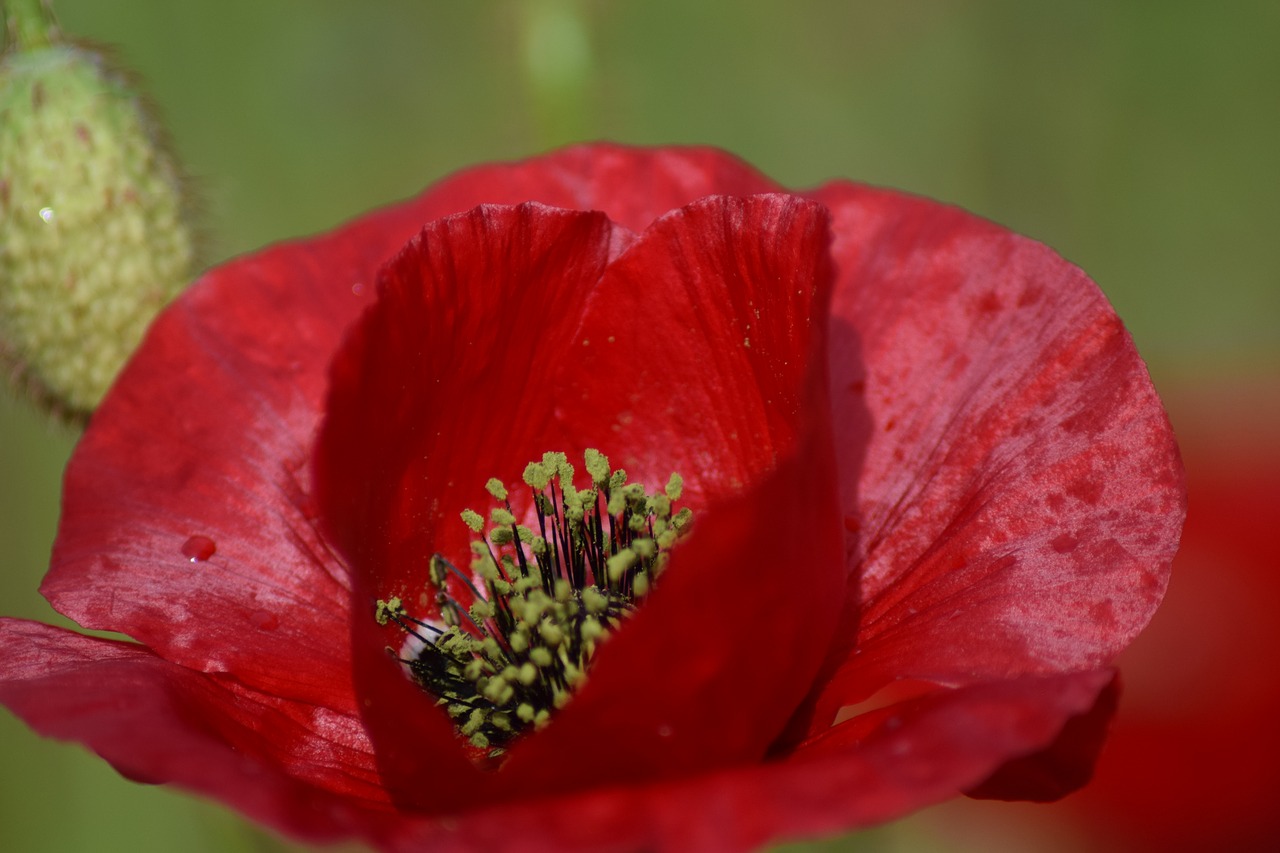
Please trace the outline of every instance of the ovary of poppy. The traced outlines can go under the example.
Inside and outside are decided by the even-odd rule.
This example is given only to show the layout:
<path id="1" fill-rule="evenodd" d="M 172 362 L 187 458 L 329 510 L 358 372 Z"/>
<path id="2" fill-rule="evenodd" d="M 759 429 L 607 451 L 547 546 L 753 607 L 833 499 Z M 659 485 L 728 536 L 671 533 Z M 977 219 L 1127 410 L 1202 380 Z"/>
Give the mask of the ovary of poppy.
<path id="1" fill-rule="evenodd" d="M 60 532 L 43 593 L 82 627 L 127 633 L 130 645 L 18 620 L 0 621 L 0 699 L 42 734 L 84 742 L 127 775 L 201 791 L 299 839 L 360 838 L 384 849 L 749 848 L 769 840 L 879 823 L 968 789 L 1004 797 L 1057 795 L 1086 779 L 1114 693 L 1111 660 L 1149 620 L 1164 590 L 1183 512 L 1182 473 L 1166 419 L 1129 337 L 1095 285 L 1047 248 L 950 206 L 844 182 L 791 194 L 721 151 L 592 146 L 460 173 L 410 201 L 363 217 L 326 236 L 271 248 L 214 269 L 162 315 L 93 420 L 68 469 Z M 468 535 L 457 514 L 482 501 L 489 476 L 511 481 L 542 451 L 598 449 L 650 487 L 679 470 L 697 520 L 659 586 L 598 653 L 583 688 L 544 728 L 519 738 L 497 769 L 478 766 L 435 703 L 390 655 L 374 602 L 395 595 L 430 602 L 427 563 L 435 552 L 465 562 Z"/>

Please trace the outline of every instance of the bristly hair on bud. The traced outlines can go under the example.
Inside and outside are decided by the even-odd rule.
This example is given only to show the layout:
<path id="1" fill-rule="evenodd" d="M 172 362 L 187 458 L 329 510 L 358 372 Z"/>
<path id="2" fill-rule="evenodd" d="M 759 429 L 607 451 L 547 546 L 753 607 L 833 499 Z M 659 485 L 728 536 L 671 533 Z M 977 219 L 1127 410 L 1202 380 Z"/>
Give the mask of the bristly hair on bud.
<path id="1" fill-rule="evenodd" d="M 0 60 L 0 216 L 5 236 L 0 242 L 0 365 L 9 384 L 39 406 L 68 421 L 82 421 L 95 407 L 159 310 L 190 281 L 196 268 L 199 242 L 189 186 L 170 151 L 166 137 L 134 78 L 111 63 L 101 48 L 63 40 L 51 16 L 31 2 L 8 7 L 10 42 Z"/>
<path id="2" fill-rule="evenodd" d="M 693 513 L 687 507 L 673 513 L 673 502 L 679 498 L 681 479 L 673 473 L 664 491 L 648 493 L 641 484 L 627 484 L 624 470 L 611 470 L 606 456 L 590 448 L 583 459 L 593 486 L 579 491 L 573 484 L 574 469 L 563 453 L 547 453 L 524 469 L 523 479 L 532 496 L 531 527 L 518 522 L 503 482 L 491 478 L 485 487 L 498 504 L 489 514 L 491 526 L 484 531 L 485 515 L 468 508 L 461 513 L 463 522 L 478 538 L 472 542 L 473 558 L 468 576 L 438 553 L 430 558 L 430 584 L 435 590 L 439 619 L 411 617 L 398 596 L 377 602 L 374 616 L 380 625 L 393 623 L 417 639 L 408 657 L 389 649 L 416 682 L 437 700 L 486 766 L 495 767 L 509 744 L 522 732 L 544 726 L 583 683 L 594 652 L 636 609 L 661 576 L 669 560 L 669 549 L 689 530 Z"/>

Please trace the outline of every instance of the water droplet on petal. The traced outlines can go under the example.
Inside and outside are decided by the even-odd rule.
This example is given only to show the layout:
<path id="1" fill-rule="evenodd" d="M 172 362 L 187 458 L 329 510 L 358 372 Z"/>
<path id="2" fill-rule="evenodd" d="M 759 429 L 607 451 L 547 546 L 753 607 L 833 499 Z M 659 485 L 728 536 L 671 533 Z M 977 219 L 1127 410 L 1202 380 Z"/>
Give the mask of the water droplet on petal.
<path id="1" fill-rule="evenodd" d="M 663 724 L 658 727 L 657 732 L 659 736 L 664 738 L 671 737 L 673 733 L 672 726 L 665 724 Z"/>
<path id="2" fill-rule="evenodd" d="M 46 206 L 41 208 L 39 211 L 39 215 L 43 221 L 47 223 L 52 221 L 55 216 L 54 208 Z"/>
<path id="3" fill-rule="evenodd" d="M 216 544 L 210 537 L 199 535 L 193 535 L 186 540 L 181 548 L 182 555 L 188 558 L 190 562 L 203 562 L 213 556 L 216 551 Z"/>
<path id="4" fill-rule="evenodd" d="M 275 630 L 279 625 L 279 618 L 268 610 L 258 609 L 251 612 L 249 619 L 250 623 L 259 629 L 268 631 Z"/>

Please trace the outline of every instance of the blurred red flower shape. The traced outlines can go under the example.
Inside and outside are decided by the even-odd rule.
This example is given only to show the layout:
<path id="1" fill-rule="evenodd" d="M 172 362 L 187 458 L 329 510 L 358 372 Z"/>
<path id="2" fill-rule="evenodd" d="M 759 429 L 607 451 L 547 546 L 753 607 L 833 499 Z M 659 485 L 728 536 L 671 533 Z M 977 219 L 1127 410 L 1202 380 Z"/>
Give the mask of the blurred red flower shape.
<path id="1" fill-rule="evenodd" d="M 968 789 L 990 796 L 1051 798 L 1085 781 L 1115 697 L 1110 659 L 1146 624 L 1162 596 L 1183 513 L 1182 474 L 1166 419 L 1129 337 L 1094 284 L 1047 248 L 961 211 L 905 195 L 841 182 L 793 195 L 719 151 L 585 146 L 519 164 L 478 167 L 321 238 L 275 247 L 214 269 L 162 315 L 89 427 L 66 473 L 63 518 L 43 594 L 80 626 L 129 634 L 128 644 L 17 620 L 0 620 L 0 699 L 42 734 L 84 742 L 129 777 L 183 785 L 301 839 L 360 838 L 387 849 L 556 849 L 577 846 L 743 849 L 770 840 L 877 823 Z M 482 502 L 487 477 L 513 478 L 542 451 L 590 446 L 650 485 L 679 470 L 699 522 L 640 611 L 597 655 L 588 683 L 547 728 L 517 741 L 499 771 L 476 768 L 432 699 L 401 675 L 371 610 L 388 589 L 422 590 L 430 552 L 466 557 L 458 510 Z"/>
<path id="2" fill-rule="evenodd" d="M 1122 656 L 1126 688 L 1125 713 L 1118 719 L 1092 786 L 1072 800 L 1068 814 L 1078 819 L 1099 849 L 1109 844 L 1125 851 L 1267 850 L 1280 846 L 1280 816 L 1274 806 L 1280 786 L 1280 733 L 1273 722 L 1280 699 L 1280 670 L 1257 664 L 1280 655 L 1280 624 L 1274 609 L 1280 597 L 1280 539 L 1276 534 L 1280 517 L 1280 376 L 1243 379 L 1216 378 L 1212 385 L 1184 387 L 1169 404 L 1186 464 L 1189 502 L 1187 520 L 1169 594 L 1149 631 Z"/>

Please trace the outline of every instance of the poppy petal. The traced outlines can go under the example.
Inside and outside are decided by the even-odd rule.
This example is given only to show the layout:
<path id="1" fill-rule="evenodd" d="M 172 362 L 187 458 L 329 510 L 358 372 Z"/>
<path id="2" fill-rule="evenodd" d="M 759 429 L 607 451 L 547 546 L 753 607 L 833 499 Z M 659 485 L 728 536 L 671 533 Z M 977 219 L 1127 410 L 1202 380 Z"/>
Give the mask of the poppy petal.
<path id="1" fill-rule="evenodd" d="M 574 443 L 594 441 L 633 476 L 661 482 L 672 468 L 682 473 L 695 518 L 694 532 L 674 553 L 663 582 L 631 621 L 599 652 L 592 678 L 556 724 L 516 747 L 505 771 L 561 779 L 565 785 L 670 777 L 732 762 L 758 760 L 807 689 L 819 660 L 804 650 L 826 645 L 834 626 L 844 574 L 840 568 L 825 384 L 825 308 L 828 296 L 827 218 L 824 209 L 791 196 L 705 199 L 658 220 L 609 268 L 588 306 L 581 336 L 588 340 L 560 404 L 560 418 Z M 750 703 L 740 701 L 742 687 L 762 671 L 770 673 L 768 691 L 754 691 Z M 606 764 L 573 748 L 583 742 L 608 745 Z"/>
<path id="2" fill-rule="evenodd" d="M 973 798 L 1048 802 L 1055 801 L 1081 788 L 1091 780 L 1095 764 L 1107 735 L 1118 705 L 1120 686 L 1119 677 L 1114 677 L 1100 692 L 1092 707 L 1085 712 L 1070 717 L 1051 743 L 1033 753 L 1006 762 L 978 786 L 964 792 Z"/>
<path id="3" fill-rule="evenodd" d="M 448 806 L 451 797 L 473 797 L 489 780 L 467 761 L 451 727 L 431 697 L 409 681 L 385 647 L 403 640 L 374 621 L 375 601 L 400 597 L 417 615 L 428 616 L 435 593 L 430 589 L 429 560 L 437 552 L 467 570 L 470 533 L 458 517 L 464 508 L 487 507 L 486 481 L 496 474 L 515 477 L 555 441 L 553 375 L 570 355 L 586 298 L 609 260 L 614 232 L 605 216 L 527 204 L 517 207 L 485 206 L 431 223 L 387 267 L 379 280 L 380 299 L 353 331 L 334 362 L 328 413 L 317 443 L 316 466 L 320 502 L 331 534 L 355 568 L 351 602 L 357 691 L 389 785 L 399 798 L 434 809 Z"/>
<path id="4" fill-rule="evenodd" d="M 315 530 L 316 503 L 309 493 L 309 451 L 325 388 L 325 370 L 344 329 L 371 297 L 374 270 L 421 226 L 422 205 L 416 203 L 378 212 L 322 238 L 278 246 L 214 269 L 157 319 L 140 349 L 93 418 L 67 469 L 59 533 L 42 591 L 54 607 L 86 628 L 120 632 L 144 643 L 163 656 L 193 668 L 230 674 L 264 691 L 345 710 L 354 708 L 347 643 L 316 641 L 349 635 L 346 573 Z"/>
<path id="5" fill-rule="evenodd" d="M 849 650 L 823 694 L 811 731 L 819 731 L 841 706 L 859 702 L 897 678 L 951 684 L 1106 664 L 1145 625 L 1162 597 L 1183 514 L 1182 472 L 1170 428 L 1132 341 L 1095 285 L 1046 247 L 959 210 L 899 194 L 836 183 L 813 194 L 832 209 L 838 269 L 832 316 L 857 331 L 856 355 L 832 349 L 834 418 L 848 425 L 838 433 L 848 558 L 855 589 L 847 619 L 858 625 L 856 650 Z"/>
<path id="6" fill-rule="evenodd" d="M 0 675 L 0 701 L 42 735 L 80 742 L 97 752 L 127 778 L 152 783 L 171 783 L 224 800 L 251 817 L 300 837 L 318 841 L 349 836 L 353 827 L 368 820 L 366 813 L 389 815 L 390 808 L 375 771 L 370 746 L 357 719 L 322 708 L 295 703 L 245 687 L 234 679 L 196 672 L 171 663 L 134 644 L 96 638 L 25 620 L 0 619 L 0 648 L 6 664 Z"/>
<path id="7" fill-rule="evenodd" d="M 659 785 L 594 790 L 558 799 L 553 808 L 541 800 L 512 803 L 457 816 L 445 831 L 439 824 L 405 820 L 386 841 L 390 850 L 434 849 L 464 840 L 468 849 L 545 851 L 606 848 L 625 838 L 629 849 L 750 851 L 780 837 L 797 838 L 880 824 L 950 797 L 988 777 L 999 762 L 997 755 L 1025 755 L 1053 739 L 1063 720 L 1089 711 L 1095 697 L 1114 677 L 1109 670 L 1015 679 L 941 691 L 897 705 L 855 743 L 833 740 L 804 748 L 789 759 L 669 781 Z"/>
<path id="8" fill-rule="evenodd" d="M 433 218 L 468 209 L 484 203 L 513 204 L 533 201 L 568 209 L 604 211 L 613 222 L 638 233 L 664 214 L 707 196 L 720 195 L 742 196 L 783 191 L 781 187 L 739 159 L 721 150 L 700 147 L 640 148 L 604 143 L 565 148 L 536 160 L 505 164 L 488 164 L 459 172 L 433 187 L 429 193 L 435 206 L 442 209 Z"/>

